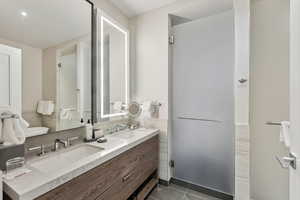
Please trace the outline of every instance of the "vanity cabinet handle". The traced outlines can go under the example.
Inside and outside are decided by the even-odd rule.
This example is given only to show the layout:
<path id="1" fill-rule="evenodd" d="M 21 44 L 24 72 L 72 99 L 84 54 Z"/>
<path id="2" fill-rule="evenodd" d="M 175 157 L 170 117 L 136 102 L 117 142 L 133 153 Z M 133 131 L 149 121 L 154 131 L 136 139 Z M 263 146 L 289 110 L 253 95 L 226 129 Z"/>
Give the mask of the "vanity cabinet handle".
<path id="1" fill-rule="evenodd" d="M 42 144 L 42 145 L 34 147 L 28 148 L 28 152 L 33 152 L 39 150 L 40 150 L 40 153 L 36 154 L 40 156 L 41 156 L 45 154 L 46 153 L 45 150 L 46 146 Z"/>
<path id="2" fill-rule="evenodd" d="M 130 173 L 126 175 L 122 178 L 122 181 L 125 182 L 134 174 L 132 173 Z"/>

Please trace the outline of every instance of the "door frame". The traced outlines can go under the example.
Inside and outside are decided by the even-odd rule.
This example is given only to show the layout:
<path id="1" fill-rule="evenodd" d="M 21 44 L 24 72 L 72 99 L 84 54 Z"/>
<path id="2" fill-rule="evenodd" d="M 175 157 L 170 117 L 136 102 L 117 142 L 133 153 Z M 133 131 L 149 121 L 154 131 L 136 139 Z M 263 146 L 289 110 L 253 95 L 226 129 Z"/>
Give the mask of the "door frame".
<path id="1" fill-rule="evenodd" d="M 299 165 L 300 167 L 300 161 L 299 157 L 300 153 L 300 0 L 290 0 L 290 117 L 291 125 L 290 129 L 291 139 L 291 146 L 290 151 L 296 155 L 297 159 L 297 169 L 295 170 L 290 167 L 290 177 L 289 175 L 290 181 L 290 200 L 298 200 L 300 197 L 300 170 Z"/>
<path id="2" fill-rule="evenodd" d="M 9 99 L 9 105 L 6 105 L 0 106 L 0 111 L 10 111 L 19 114 L 21 117 L 22 111 L 22 49 L 2 44 L 0 44 L 0 51 L 9 56 L 10 67 L 9 72 L 9 91 L 10 95 Z"/>

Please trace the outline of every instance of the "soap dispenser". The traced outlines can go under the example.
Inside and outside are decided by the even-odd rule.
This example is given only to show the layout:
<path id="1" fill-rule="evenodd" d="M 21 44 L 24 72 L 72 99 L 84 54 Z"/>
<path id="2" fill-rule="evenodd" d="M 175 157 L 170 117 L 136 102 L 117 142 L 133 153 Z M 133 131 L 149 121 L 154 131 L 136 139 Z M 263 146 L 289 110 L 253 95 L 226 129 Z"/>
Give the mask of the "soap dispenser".
<path id="1" fill-rule="evenodd" d="M 89 141 L 93 139 L 93 127 L 90 120 L 88 120 L 86 125 L 85 126 L 86 141 Z"/>

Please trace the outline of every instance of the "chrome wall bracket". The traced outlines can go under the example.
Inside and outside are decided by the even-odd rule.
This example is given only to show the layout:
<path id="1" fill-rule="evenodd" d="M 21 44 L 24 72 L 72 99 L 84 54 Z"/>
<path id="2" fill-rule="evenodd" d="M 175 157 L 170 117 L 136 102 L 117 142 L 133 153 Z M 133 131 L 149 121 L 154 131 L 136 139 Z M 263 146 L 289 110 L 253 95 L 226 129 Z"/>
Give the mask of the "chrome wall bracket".
<path id="1" fill-rule="evenodd" d="M 276 160 L 278 161 L 282 168 L 287 169 L 290 167 L 294 168 L 292 169 L 297 169 L 297 157 L 292 153 L 290 153 L 289 157 L 285 157 L 281 158 L 279 156 L 275 156 Z"/>

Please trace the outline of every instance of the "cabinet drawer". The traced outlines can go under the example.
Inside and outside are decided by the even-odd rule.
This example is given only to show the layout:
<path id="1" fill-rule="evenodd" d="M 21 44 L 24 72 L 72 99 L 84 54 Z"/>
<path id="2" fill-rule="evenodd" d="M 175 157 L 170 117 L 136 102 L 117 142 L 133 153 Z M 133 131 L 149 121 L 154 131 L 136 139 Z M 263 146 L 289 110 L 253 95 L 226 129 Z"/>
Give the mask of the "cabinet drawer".
<path id="1" fill-rule="evenodd" d="M 97 200 L 126 200 L 136 189 L 139 185 L 138 180 L 140 180 L 141 174 L 141 173 L 138 168 L 137 168 L 130 172 L 121 179 L 120 179 L 109 189 L 96 199 Z"/>
<path id="2" fill-rule="evenodd" d="M 77 177 L 57 188 L 49 192 L 42 196 L 37 198 L 37 200 L 66 200 L 70 199 L 75 200 L 94 200 L 98 195 L 102 193 L 113 184 L 115 179 L 121 176 L 122 173 L 121 166 L 118 165 L 118 157 L 101 165 Z"/>

